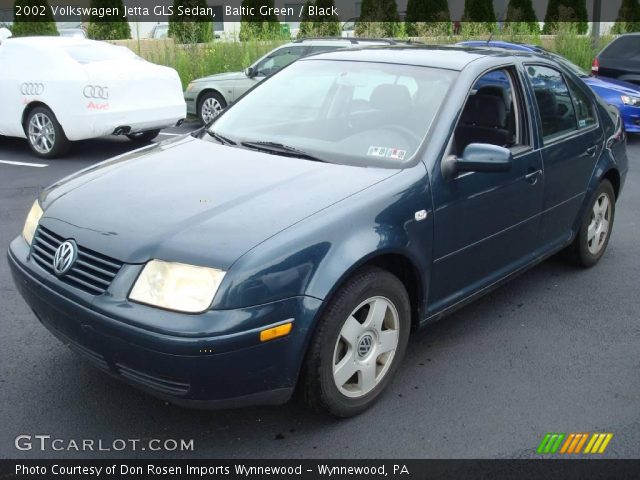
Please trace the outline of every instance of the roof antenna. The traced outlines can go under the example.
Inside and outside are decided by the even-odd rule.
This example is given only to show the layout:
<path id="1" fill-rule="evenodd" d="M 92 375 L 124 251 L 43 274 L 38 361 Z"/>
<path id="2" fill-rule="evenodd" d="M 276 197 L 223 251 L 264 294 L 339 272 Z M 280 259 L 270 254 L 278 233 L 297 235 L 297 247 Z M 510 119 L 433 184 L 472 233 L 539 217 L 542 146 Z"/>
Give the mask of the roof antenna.
<path id="1" fill-rule="evenodd" d="M 486 46 L 489 47 L 493 37 L 493 30 L 490 34 L 490 35 L 486 43 Z"/>

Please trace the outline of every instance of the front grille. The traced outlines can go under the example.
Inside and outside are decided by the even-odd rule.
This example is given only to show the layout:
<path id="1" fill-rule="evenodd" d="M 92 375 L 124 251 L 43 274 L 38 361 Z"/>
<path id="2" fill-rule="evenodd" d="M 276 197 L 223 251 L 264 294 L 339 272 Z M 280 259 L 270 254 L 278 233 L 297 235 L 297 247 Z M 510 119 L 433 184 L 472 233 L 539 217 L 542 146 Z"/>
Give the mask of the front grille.
<path id="1" fill-rule="evenodd" d="M 58 278 L 63 282 L 93 295 L 99 295 L 105 292 L 122 266 L 121 262 L 78 245 L 78 256 L 71 269 Z M 58 246 L 66 240 L 45 227 L 39 226 L 32 242 L 31 255 L 38 265 L 49 273 L 54 274 L 53 265 L 53 259 Z"/>

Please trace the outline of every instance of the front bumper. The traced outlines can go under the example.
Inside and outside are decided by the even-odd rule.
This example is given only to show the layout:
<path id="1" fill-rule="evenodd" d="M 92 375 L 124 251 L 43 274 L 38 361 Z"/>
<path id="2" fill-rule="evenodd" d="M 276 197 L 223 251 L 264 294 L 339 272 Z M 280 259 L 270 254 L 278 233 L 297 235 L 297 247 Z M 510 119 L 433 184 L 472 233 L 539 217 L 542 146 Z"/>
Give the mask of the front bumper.
<path id="1" fill-rule="evenodd" d="M 309 297 L 296 297 L 268 304 L 234 310 L 205 312 L 197 322 L 185 318 L 195 316 L 161 311 L 154 308 L 120 301 L 108 291 L 90 300 L 50 275 L 30 259 L 29 245 L 19 236 L 10 245 L 8 259 L 16 286 L 37 317 L 50 331 L 97 367 L 125 382 L 172 403 L 199 408 L 221 408 L 263 404 L 281 404 L 289 399 L 295 386 L 313 322 L 322 301 Z M 294 328 L 287 337 L 263 343 L 259 342 L 259 333 L 264 327 L 293 319 Z M 172 332 L 163 331 L 161 323 L 153 324 L 153 317 L 160 316 L 167 322 L 167 314 L 174 318 Z M 181 319 L 188 328 L 178 331 Z M 140 327 L 141 321 L 148 321 L 148 328 Z M 202 327 L 211 324 L 211 332 Z M 197 331 L 192 328 L 195 324 L 201 325 Z"/>

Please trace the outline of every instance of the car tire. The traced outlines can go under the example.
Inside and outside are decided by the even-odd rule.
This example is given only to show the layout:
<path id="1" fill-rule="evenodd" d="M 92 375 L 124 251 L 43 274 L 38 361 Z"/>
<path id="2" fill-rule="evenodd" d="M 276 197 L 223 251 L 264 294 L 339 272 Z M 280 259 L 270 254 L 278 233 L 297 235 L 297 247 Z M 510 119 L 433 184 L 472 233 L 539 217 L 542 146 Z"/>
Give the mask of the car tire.
<path id="1" fill-rule="evenodd" d="M 351 276 L 328 303 L 320 319 L 306 355 L 300 389 L 304 400 L 312 409 L 339 417 L 350 417 L 367 409 L 376 401 L 392 379 L 406 351 L 411 324 L 410 302 L 406 289 L 399 279 L 387 271 L 374 267 L 367 267 Z"/>
<path id="2" fill-rule="evenodd" d="M 154 129 L 156 130 L 151 130 L 139 132 L 127 135 L 127 136 L 132 142 L 141 144 L 145 144 L 149 143 L 159 135 L 161 129 Z"/>
<path id="3" fill-rule="evenodd" d="M 610 182 L 605 178 L 599 185 L 595 193 L 592 197 L 583 216 L 580 228 L 573 242 L 568 249 L 569 259 L 578 266 L 587 268 L 596 264 L 603 255 L 607 247 L 611 234 L 615 216 L 615 192 Z"/>
<path id="4" fill-rule="evenodd" d="M 45 159 L 50 159 L 59 157 L 66 153 L 69 149 L 71 144 L 67 138 L 62 128 L 54 114 L 49 108 L 43 106 L 39 106 L 32 109 L 27 116 L 24 128 L 29 146 L 34 154 L 39 157 Z"/>
<path id="5" fill-rule="evenodd" d="M 203 93 L 198 101 L 197 112 L 198 119 L 204 126 L 217 117 L 223 109 L 227 107 L 227 103 L 223 97 L 218 92 L 212 91 Z"/>

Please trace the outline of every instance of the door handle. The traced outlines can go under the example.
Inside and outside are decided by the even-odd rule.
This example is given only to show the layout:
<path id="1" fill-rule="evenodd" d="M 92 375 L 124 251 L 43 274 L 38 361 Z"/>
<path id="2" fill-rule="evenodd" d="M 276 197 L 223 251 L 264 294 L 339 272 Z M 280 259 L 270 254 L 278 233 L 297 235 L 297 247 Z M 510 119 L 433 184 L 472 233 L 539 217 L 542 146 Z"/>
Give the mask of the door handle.
<path id="1" fill-rule="evenodd" d="M 535 185 L 536 184 L 538 179 L 538 175 L 542 173 L 543 172 L 539 169 L 534 169 L 534 167 L 529 167 L 528 172 L 524 177 L 527 182 L 533 185 Z"/>
<path id="2" fill-rule="evenodd" d="M 585 153 L 586 155 L 591 157 L 596 153 L 597 149 L 597 145 L 594 145 L 586 149 Z"/>

